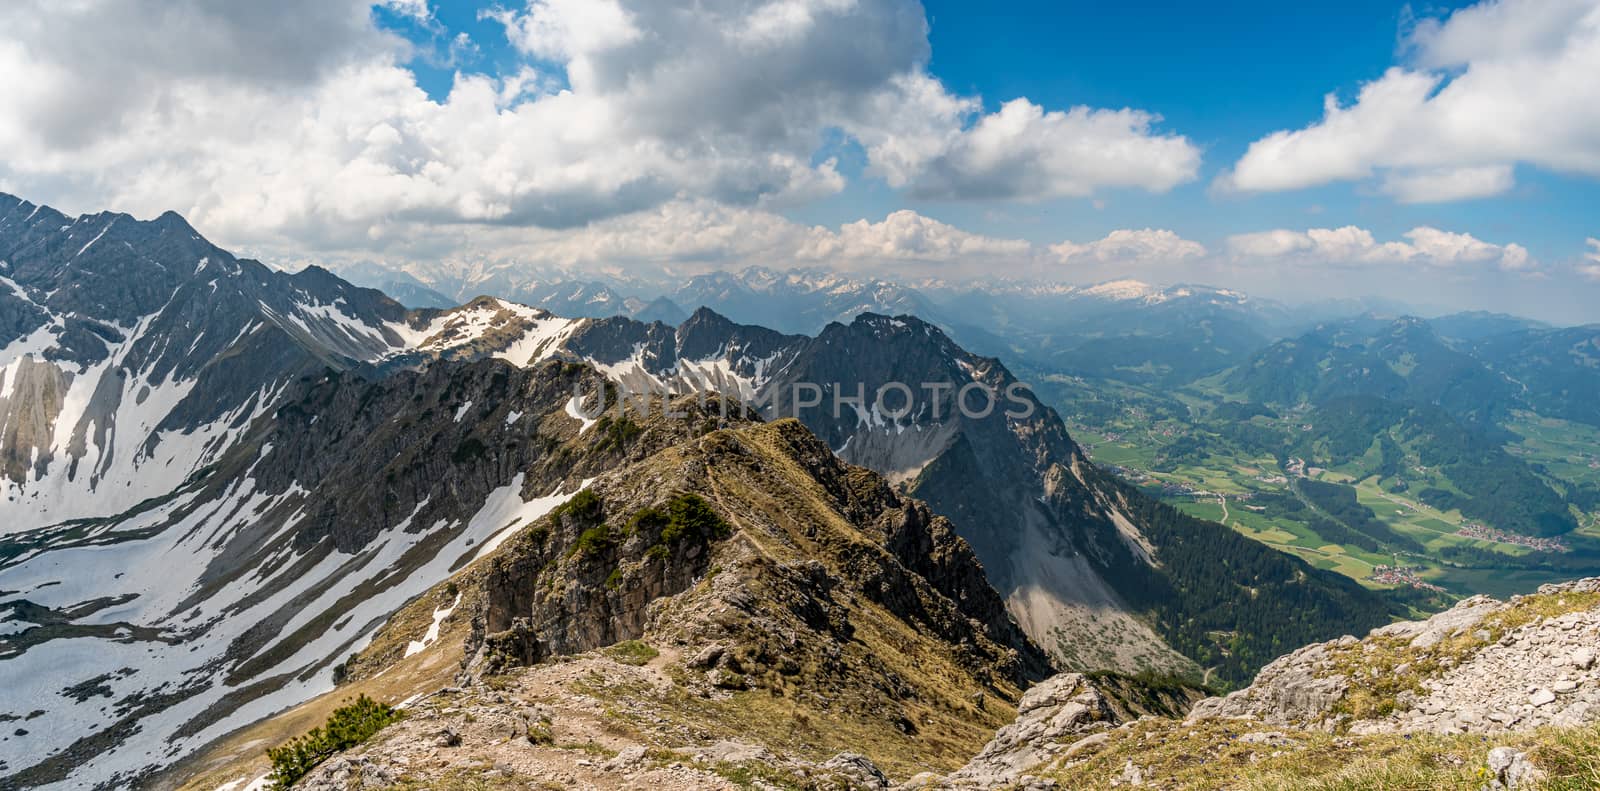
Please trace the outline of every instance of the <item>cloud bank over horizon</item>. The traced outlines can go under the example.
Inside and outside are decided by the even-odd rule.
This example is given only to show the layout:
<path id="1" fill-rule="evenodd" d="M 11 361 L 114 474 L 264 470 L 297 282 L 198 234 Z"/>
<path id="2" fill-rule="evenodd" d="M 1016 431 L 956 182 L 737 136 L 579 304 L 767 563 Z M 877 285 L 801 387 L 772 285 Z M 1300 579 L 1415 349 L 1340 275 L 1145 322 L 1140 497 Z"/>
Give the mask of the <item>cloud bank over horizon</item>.
<path id="1" fill-rule="evenodd" d="M 428 0 L 288 0 L 271 8 L 198 2 L 63 3 L 23 0 L 0 10 L 0 188 L 68 210 L 178 211 L 218 242 L 270 260 L 442 267 L 488 261 L 574 268 L 828 267 L 859 273 L 968 278 L 988 275 L 1083 282 L 1125 275 L 1172 282 L 1211 279 L 1246 288 L 1322 280 L 1372 287 L 1380 280 L 1337 274 L 1364 269 L 1402 278 L 1477 277 L 1491 290 L 1512 281 L 1596 282 L 1593 239 L 1584 234 L 1534 252 L 1522 233 L 1449 216 L 1394 229 L 1342 215 L 1299 226 L 1256 206 L 1216 224 L 1164 209 L 1347 183 L 1398 206 L 1507 197 L 1525 167 L 1588 178 L 1600 175 L 1600 83 L 1584 75 L 1600 74 L 1600 0 L 1497 0 L 1408 23 L 1397 62 L 1347 104 L 1329 93 L 1320 121 L 1256 137 L 1230 165 L 1223 145 L 1164 120 L 1162 107 L 1087 103 L 956 89 L 935 71 L 931 13 L 917 0 L 536 0 L 478 8 L 471 34 Z M 446 64 L 447 86 L 425 86 L 418 63 Z M 1096 222 L 1107 202 L 1123 213 Z"/>

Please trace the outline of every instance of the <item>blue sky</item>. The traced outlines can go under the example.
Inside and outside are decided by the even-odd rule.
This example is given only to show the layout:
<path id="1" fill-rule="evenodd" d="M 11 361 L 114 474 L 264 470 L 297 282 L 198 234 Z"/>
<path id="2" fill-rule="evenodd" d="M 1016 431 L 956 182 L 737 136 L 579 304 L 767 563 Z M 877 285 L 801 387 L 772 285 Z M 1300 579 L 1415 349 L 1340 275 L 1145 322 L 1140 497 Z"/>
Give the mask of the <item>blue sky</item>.
<path id="1" fill-rule="evenodd" d="M 1600 0 L 1514 0 L 1418 5 L 1379 1 L 1223 4 L 857 0 L 503 0 L 497 4 L 427 0 L 287 0 L 274 16 L 227 9 L 167 9 L 157 28 L 133 8 L 121 16 L 32 0 L 1 13 L 0 61 L 20 75 L 0 95 L 15 111 L 1 125 L 0 188 L 71 209 L 179 210 L 217 240 L 280 263 L 374 261 L 437 279 L 492 264 L 629 273 L 752 265 L 833 267 L 860 273 L 956 279 L 997 275 L 1081 282 L 1117 278 L 1212 282 L 1290 298 L 1417 293 L 1442 306 L 1498 308 L 1600 321 L 1600 223 L 1589 208 L 1600 198 L 1600 110 L 1592 66 L 1600 66 Z"/>
<path id="2" fill-rule="evenodd" d="M 1212 179 L 1241 156 L 1250 143 L 1269 131 L 1304 127 L 1321 117 L 1323 95 L 1331 91 L 1350 101 L 1362 82 L 1378 78 L 1395 61 L 1403 27 L 1415 13 L 1410 4 L 1388 0 L 1351 0 L 1347 2 L 1113 3 L 1018 1 L 998 10 L 991 5 L 934 0 L 925 3 L 931 22 L 932 70 L 954 90 L 982 95 L 991 109 L 998 99 L 1024 95 L 1046 106 L 1142 107 L 1162 114 L 1167 128 L 1183 132 L 1206 150 L 1200 178 L 1162 195 L 1128 192 L 1103 196 L 1104 210 L 1094 210 L 1090 200 L 1066 201 L 1038 208 L 1048 222 L 1022 208 L 1008 211 L 1021 219 L 984 224 L 989 232 L 1046 239 L 1052 235 L 1084 236 L 1109 227 L 1166 226 L 1195 237 L 1319 223 L 1357 223 L 1387 238 L 1419 225 L 1475 230 L 1481 237 L 1514 239 L 1547 256 L 1571 256 L 1584 236 L 1596 234 L 1600 184 L 1524 168 L 1516 196 L 1407 207 L 1345 184 L 1260 196 L 1214 197 L 1208 194 Z M 870 204 L 818 208 L 816 221 L 839 222 L 859 211 L 899 206 L 893 193 L 879 190 Z M 969 207 L 908 203 L 924 213 L 976 225 L 985 221 Z M 1439 15 L 1472 3 L 1426 4 L 1427 13 Z"/>

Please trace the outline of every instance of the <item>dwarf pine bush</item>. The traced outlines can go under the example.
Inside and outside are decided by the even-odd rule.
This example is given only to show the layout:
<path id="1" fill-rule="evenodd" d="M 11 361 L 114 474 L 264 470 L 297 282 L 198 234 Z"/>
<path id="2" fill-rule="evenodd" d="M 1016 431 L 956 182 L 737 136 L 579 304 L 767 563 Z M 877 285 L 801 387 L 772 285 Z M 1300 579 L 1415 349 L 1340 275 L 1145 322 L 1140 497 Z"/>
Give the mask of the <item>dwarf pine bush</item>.
<path id="1" fill-rule="evenodd" d="M 279 791 L 289 788 L 323 761 L 337 753 L 360 744 L 385 727 L 403 718 L 404 712 L 360 694 L 353 702 L 334 710 L 324 725 L 275 748 L 268 748 L 267 754 L 273 768 L 269 776 L 269 788 Z"/>

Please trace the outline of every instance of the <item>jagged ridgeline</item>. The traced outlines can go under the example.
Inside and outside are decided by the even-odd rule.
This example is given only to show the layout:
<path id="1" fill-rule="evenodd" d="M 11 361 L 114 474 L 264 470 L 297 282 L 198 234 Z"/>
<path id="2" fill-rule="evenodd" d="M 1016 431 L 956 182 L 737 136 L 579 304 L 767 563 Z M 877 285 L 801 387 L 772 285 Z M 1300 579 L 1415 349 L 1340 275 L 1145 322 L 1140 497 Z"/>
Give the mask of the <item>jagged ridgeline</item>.
<path id="1" fill-rule="evenodd" d="M 730 688 L 791 690 L 897 733 L 951 734 L 916 760 L 946 762 L 995 720 L 1015 692 L 1046 669 L 1115 670 L 1239 683 L 1284 648 L 1374 626 L 1388 618 L 1386 602 L 1347 580 L 1160 505 L 1100 474 L 1047 409 L 995 359 L 971 355 L 926 321 L 866 314 L 808 337 L 737 324 L 703 308 L 676 326 L 623 319 L 570 319 L 485 296 L 455 309 L 413 311 L 315 268 L 292 276 L 225 253 L 171 213 L 148 223 L 115 213 L 74 217 L 0 195 L 0 453 L 7 496 L 0 504 L 0 666 L 15 683 L 0 691 L 0 717 L 23 722 L 0 745 L 0 777 L 15 784 L 125 785 L 225 734 L 391 663 L 471 613 L 477 629 L 452 636 L 475 676 L 640 638 L 686 646 L 726 640 L 728 649 L 706 660 Z M 686 396 L 678 415 L 588 415 L 582 393 L 651 390 Z M 906 384 L 909 396 L 872 403 L 890 383 Z M 408 639 L 367 643 L 386 622 Z"/>
<path id="2" fill-rule="evenodd" d="M 630 388 L 687 392 L 714 389 L 760 405 L 767 416 L 796 416 L 843 459 L 878 471 L 949 518 L 974 548 L 1018 623 L 1066 669 L 1108 669 L 1208 677 L 1219 684 L 1240 683 L 1284 649 L 1337 632 L 1361 631 L 1388 620 L 1391 604 L 1347 579 L 1266 547 L 1215 523 L 1189 518 L 1099 473 L 1067 433 L 1058 414 L 1035 399 L 998 360 L 963 351 L 938 328 L 914 317 L 861 316 L 849 324 L 830 324 L 815 339 L 738 325 L 703 308 L 677 328 L 618 319 L 586 323 L 567 339 L 566 346 Z M 874 394 L 902 384 L 910 391 L 889 392 L 876 404 Z M 979 392 L 998 394 L 991 410 Z"/>
<path id="3" fill-rule="evenodd" d="M 410 695 L 458 682 L 462 688 L 414 706 L 416 722 L 436 723 L 442 714 L 463 732 L 475 732 L 478 719 L 499 724 L 532 701 L 551 710 L 513 717 L 517 737 L 505 748 L 528 761 L 531 740 L 543 765 L 561 763 L 561 745 L 578 740 L 589 717 L 571 712 L 575 699 L 603 704 L 607 726 L 650 744 L 681 742 L 686 734 L 758 745 L 820 768 L 827 756 L 849 749 L 898 774 L 959 765 L 1011 716 L 1021 691 L 1052 673 L 1048 657 L 1017 628 L 973 553 L 948 522 L 868 470 L 845 463 L 794 419 L 762 423 L 752 415 L 719 419 L 723 407 L 688 395 L 671 405 L 684 418 L 635 418 L 624 461 L 509 537 L 490 554 L 437 585 L 387 623 L 367 648 L 341 662 L 341 694 Z M 372 776 L 400 778 L 406 767 L 374 758 L 360 770 Z M 227 768 L 204 781 L 220 783 L 243 769 L 225 759 L 233 748 L 225 743 L 214 755 Z M 330 783 L 349 767 L 335 760 L 305 781 Z M 578 431 L 605 447 L 599 422 Z M 259 730 L 237 737 L 255 745 Z"/>

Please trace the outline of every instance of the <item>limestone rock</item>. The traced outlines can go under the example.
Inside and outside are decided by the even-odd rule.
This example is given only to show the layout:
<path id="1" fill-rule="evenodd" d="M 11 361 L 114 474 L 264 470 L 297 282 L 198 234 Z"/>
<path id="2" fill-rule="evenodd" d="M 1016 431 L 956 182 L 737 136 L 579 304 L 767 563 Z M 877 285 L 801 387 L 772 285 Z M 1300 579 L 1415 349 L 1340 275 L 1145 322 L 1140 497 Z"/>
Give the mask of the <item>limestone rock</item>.
<path id="1" fill-rule="evenodd" d="M 1494 791 L 1524 789 L 1532 789 L 1545 778 L 1545 773 L 1527 759 L 1526 754 L 1509 747 L 1496 747 L 1489 752 L 1486 761 L 1490 782 L 1486 788 Z"/>
<path id="2" fill-rule="evenodd" d="M 1148 714 L 1180 717 L 1191 699 L 1173 698 L 1151 707 L 1150 700 L 1159 700 L 1160 694 L 1139 687 L 1136 682 L 1064 672 L 1029 689 L 1019 701 L 1017 720 L 1001 728 L 977 756 L 948 778 L 949 785 L 960 788 L 988 788 L 1024 784 L 1029 772 L 1057 756 L 1078 754 L 1102 743 L 1108 730 Z"/>
<path id="3" fill-rule="evenodd" d="M 836 773 L 848 779 L 856 788 L 887 788 L 890 784 L 889 780 L 867 756 L 854 753 L 841 753 L 823 762 L 822 768 Z"/>

